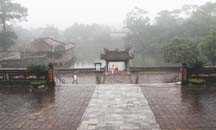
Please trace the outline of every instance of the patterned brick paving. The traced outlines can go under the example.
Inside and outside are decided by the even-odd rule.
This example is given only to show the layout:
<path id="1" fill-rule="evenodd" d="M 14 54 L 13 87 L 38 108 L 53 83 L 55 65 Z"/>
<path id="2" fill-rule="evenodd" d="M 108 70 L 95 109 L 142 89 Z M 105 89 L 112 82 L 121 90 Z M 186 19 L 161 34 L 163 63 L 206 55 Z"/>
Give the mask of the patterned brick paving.
<path id="1" fill-rule="evenodd" d="M 36 93 L 30 92 L 26 89 L 10 88 L 1 88 L 0 91 L 0 130 L 75 130 L 78 126 L 84 112 L 93 93 L 95 86 L 84 86 L 86 85 L 79 86 L 63 85 L 65 86 L 58 87 L 54 90 L 50 90 L 44 93 Z"/>
<path id="2" fill-rule="evenodd" d="M 216 88 L 215 86 L 207 88 L 208 89 L 192 90 L 187 88 L 183 88 L 179 85 L 169 84 L 156 84 L 154 85 L 142 85 L 141 87 L 151 107 L 152 111 L 153 111 L 160 126 L 163 130 L 215 130 L 216 128 Z"/>
<path id="3" fill-rule="evenodd" d="M 97 130 L 104 130 L 120 129 L 129 130 L 133 129 L 140 130 L 146 130 L 158 127 L 157 122 L 162 130 L 216 130 L 216 87 L 213 85 L 209 85 L 205 88 L 195 89 L 190 89 L 174 84 L 167 84 L 160 83 L 156 84 L 134 85 L 98 85 L 95 90 L 96 85 L 79 85 L 75 86 L 69 85 L 63 85 L 60 87 L 56 87 L 56 89 L 41 93 L 31 92 L 27 89 L 13 88 L 4 88 L 0 87 L 0 130 L 76 130 L 80 123 L 86 124 L 86 122 L 91 124 L 89 129 L 95 129 L 97 124 L 100 124 Z M 83 117 L 83 122 L 81 123 L 81 120 L 84 113 L 88 115 Z M 88 105 L 91 97 L 93 97 L 89 106 Z M 89 107 L 92 109 L 85 109 Z"/>

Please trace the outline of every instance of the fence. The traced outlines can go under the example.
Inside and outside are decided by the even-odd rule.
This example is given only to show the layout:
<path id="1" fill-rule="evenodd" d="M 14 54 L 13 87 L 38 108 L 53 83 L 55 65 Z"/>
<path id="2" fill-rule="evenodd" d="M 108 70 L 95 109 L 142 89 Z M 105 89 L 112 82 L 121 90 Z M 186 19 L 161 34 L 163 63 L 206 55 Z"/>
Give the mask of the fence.
<path id="1" fill-rule="evenodd" d="M 48 71 L 44 71 L 36 72 L 34 73 L 29 71 L 28 69 L 24 68 L 0 68 L 0 83 L 1 85 L 8 84 L 30 84 L 31 81 L 38 80 L 47 80 L 48 78 Z"/>
<path id="2" fill-rule="evenodd" d="M 216 81 L 216 67 L 205 67 L 203 68 L 198 69 L 194 68 L 187 68 L 188 72 L 188 78 L 202 78 L 207 80 L 208 81 Z"/>

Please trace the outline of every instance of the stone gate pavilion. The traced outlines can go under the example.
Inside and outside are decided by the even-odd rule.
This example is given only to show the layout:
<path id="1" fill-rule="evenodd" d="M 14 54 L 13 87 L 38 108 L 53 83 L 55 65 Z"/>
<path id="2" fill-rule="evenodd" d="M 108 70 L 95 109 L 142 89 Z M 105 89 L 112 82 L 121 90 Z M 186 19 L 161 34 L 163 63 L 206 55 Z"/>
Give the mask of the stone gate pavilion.
<path id="1" fill-rule="evenodd" d="M 123 62 L 125 65 L 124 71 L 129 71 L 129 61 L 130 59 L 134 59 L 134 55 L 130 54 L 129 51 L 131 49 L 126 49 L 123 51 L 119 51 L 118 49 L 112 50 L 104 49 L 104 54 L 101 54 L 101 58 L 103 61 L 104 59 L 106 63 L 106 67 L 105 70 L 108 71 L 109 71 L 109 63 L 112 62 Z"/>

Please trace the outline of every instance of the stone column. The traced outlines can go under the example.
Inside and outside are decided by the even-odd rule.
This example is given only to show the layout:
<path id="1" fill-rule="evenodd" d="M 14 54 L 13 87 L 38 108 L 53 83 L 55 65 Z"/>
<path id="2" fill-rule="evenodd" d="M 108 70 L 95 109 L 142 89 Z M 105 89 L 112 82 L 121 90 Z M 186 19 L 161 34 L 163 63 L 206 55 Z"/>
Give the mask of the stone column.
<path id="1" fill-rule="evenodd" d="M 53 65 L 54 64 L 50 63 L 49 63 L 48 67 L 49 65 L 48 74 L 48 79 L 47 77 L 48 86 L 56 87 L 54 86 L 56 85 L 55 78 L 55 71 L 53 67 Z"/>
<path id="2" fill-rule="evenodd" d="M 125 62 L 125 67 L 124 71 L 127 71 L 127 62 L 125 60 L 124 64 Z"/>
<path id="3" fill-rule="evenodd" d="M 109 65 L 108 67 L 109 64 L 108 63 L 110 62 L 106 61 L 106 69 L 105 67 L 107 73 L 109 70 L 108 71 Z"/>
<path id="4" fill-rule="evenodd" d="M 186 64 L 182 64 L 181 71 L 181 84 L 183 84 L 183 85 L 188 83 L 188 72 L 187 65 Z"/>

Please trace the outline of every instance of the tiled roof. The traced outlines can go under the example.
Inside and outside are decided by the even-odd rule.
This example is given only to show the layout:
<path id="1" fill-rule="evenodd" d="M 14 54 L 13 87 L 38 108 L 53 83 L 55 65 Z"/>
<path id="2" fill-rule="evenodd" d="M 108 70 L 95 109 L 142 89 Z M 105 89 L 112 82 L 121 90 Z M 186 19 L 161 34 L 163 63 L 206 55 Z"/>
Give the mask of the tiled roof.
<path id="1" fill-rule="evenodd" d="M 45 38 L 40 38 L 35 40 L 34 43 L 44 43 L 51 47 L 52 48 L 64 48 L 66 50 L 74 47 L 76 45 L 73 43 L 67 43 L 61 42 L 51 38 L 47 37 Z"/>
<path id="2" fill-rule="evenodd" d="M 134 58 L 132 54 L 131 56 L 129 53 L 129 50 L 121 51 L 116 50 L 112 51 L 110 51 L 106 49 L 105 50 L 104 48 L 105 52 L 104 54 L 101 54 L 101 59 L 103 59 L 109 61 L 127 61 Z"/>

